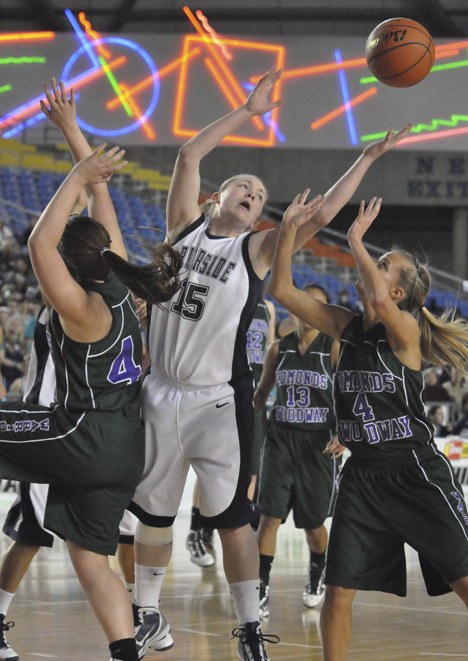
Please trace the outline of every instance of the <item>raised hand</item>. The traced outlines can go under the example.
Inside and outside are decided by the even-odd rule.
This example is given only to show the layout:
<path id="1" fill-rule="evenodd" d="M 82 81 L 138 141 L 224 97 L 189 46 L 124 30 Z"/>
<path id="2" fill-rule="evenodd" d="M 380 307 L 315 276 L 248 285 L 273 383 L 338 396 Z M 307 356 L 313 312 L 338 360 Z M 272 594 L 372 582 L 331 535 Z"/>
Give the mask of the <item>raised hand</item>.
<path id="1" fill-rule="evenodd" d="M 391 149 L 409 134 L 413 125 L 410 123 L 400 130 L 396 131 L 390 129 L 382 140 L 369 144 L 364 150 L 364 154 L 375 159 L 379 157 Z"/>
<path id="2" fill-rule="evenodd" d="M 43 86 L 48 105 L 46 104 L 44 100 L 40 100 L 40 105 L 42 110 L 46 117 L 60 128 L 63 129 L 64 127 L 74 125 L 76 121 L 76 110 L 74 90 L 71 89 L 69 99 L 63 80 L 57 84 L 55 78 L 51 78 L 51 86 L 52 92 L 45 83 Z"/>
<path id="3" fill-rule="evenodd" d="M 366 208 L 365 201 L 361 201 L 358 215 L 348 231 L 347 236 L 348 240 L 353 239 L 362 239 L 362 238 L 379 214 L 381 208 L 382 198 L 373 197 Z"/>
<path id="4" fill-rule="evenodd" d="M 248 97 L 245 104 L 248 110 L 255 115 L 260 115 L 269 112 L 274 108 L 282 104 L 281 100 L 272 101 L 271 96 L 272 90 L 277 81 L 281 78 L 283 70 L 273 67 L 259 80 L 255 87 L 251 92 Z"/>
<path id="5" fill-rule="evenodd" d="M 308 187 L 303 193 L 296 195 L 293 201 L 283 214 L 282 226 L 287 227 L 292 227 L 296 229 L 312 219 L 315 213 L 317 213 L 323 204 L 323 199 L 322 195 L 315 196 L 311 201 L 307 202 L 307 198 L 311 190 Z"/>
<path id="6" fill-rule="evenodd" d="M 105 152 L 106 144 L 101 144 L 93 153 L 80 161 L 75 165 L 72 171 L 72 175 L 79 177 L 84 185 L 96 183 L 107 183 L 115 173 L 127 165 L 128 161 L 122 159 L 126 151 L 116 146 Z"/>

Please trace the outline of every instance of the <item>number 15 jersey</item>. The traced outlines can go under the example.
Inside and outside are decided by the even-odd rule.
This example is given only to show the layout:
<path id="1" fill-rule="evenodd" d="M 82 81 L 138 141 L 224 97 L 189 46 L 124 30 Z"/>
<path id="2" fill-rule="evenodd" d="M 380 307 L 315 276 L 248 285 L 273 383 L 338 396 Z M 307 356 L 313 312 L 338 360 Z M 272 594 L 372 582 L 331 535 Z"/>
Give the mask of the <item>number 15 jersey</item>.
<path id="1" fill-rule="evenodd" d="M 207 387 L 228 382 L 250 372 L 246 353 L 246 334 L 254 313 L 261 286 L 261 280 L 254 272 L 248 253 L 248 243 L 251 233 L 247 232 L 235 237 L 219 237 L 210 233 L 208 220 L 203 215 L 181 233 L 172 245 L 181 252 L 183 263 L 180 271 L 181 287 L 170 301 L 152 309 L 148 338 L 151 364 L 174 381 L 197 387 Z"/>

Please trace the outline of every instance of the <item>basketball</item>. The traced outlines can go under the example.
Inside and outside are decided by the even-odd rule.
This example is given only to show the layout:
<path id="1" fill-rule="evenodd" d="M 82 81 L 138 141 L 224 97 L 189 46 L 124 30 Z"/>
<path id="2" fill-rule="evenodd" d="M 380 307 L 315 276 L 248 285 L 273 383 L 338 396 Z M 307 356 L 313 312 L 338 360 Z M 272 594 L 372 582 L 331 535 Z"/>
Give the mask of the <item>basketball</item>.
<path id="1" fill-rule="evenodd" d="M 415 85 L 424 79 L 430 71 L 434 62 L 435 52 L 435 47 L 431 36 L 424 26 L 413 20 L 402 18 L 391 18 L 377 25 L 366 40 L 365 55 L 369 69 L 379 81 L 389 86 L 403 88 Z"/>

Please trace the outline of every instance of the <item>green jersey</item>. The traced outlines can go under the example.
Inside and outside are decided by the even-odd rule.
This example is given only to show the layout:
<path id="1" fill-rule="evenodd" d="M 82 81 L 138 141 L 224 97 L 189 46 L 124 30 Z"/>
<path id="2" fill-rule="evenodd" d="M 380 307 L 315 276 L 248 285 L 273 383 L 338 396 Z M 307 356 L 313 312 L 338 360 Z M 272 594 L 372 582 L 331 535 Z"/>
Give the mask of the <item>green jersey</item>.
<path id="1" fill-rule="evenodd" d="M 270 313 L 264 300 L 260 299 L 257 304 L 252 321 L 247 332 L 247 344 L 246 346 L 248 359 L 253 372 L 255 385 L 258 385 L 262 372 L 269 332 Z"/>
<path id="2" fill-rule="evenodd" d="M 138 319 L 132 297 L 126 287 L 111 273 L 105 283 L 87 283 L 87 290 L 99 292 L 112 313 L 112 325 L 107 337 L 92 343 L 83 343 L 72 340 L 64 334 L 56 311 L 52 309 L 48 329 L 48 335 L 56 372 L 56 401 L 70 411 L 78 411 L 97 410 L 109 412 L 122 412 L 127 415 L 139 411 L 140 405 L 142 350 L 142 342 Z"/>
<path id="3" fill-rule="evenodd" d="M 334 430 L 335 422 L 333 411 L 332 386 L 333 382 L 333 369 L 331 360 L 332 338 L 322 333 L 315 338 L 302 356 L 298 349 L 297 334 L 293 332 L 280 340 L 278 353 L 275 379 L 276 385 L 276 396 L 270 418 L 274 423 L 291 427 L 320 432 Z"/>
<path id="4" fill-rule="evenodd" d="M 413 370 L 403 365 L 394 354 L 388 342 L 385 326 L 380 323 L 365 331 L 360 316 L 352 320 L 344 330 L 341 340 L 340 355 L 335 375 L 334 386 L 335 410 L 338 423 L 339 440 L 358 458 L 373 460 L 429 444 L 433 437 L 432 426 L 426 418 L 422 399 L 423 381 L 421 371 Z"/>

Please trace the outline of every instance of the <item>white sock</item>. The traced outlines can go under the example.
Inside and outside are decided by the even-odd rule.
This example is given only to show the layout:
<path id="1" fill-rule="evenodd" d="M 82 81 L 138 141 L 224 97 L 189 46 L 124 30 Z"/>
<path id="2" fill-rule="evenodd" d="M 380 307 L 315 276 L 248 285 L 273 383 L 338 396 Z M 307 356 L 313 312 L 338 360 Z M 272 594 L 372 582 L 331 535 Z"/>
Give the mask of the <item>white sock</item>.
<path id="1" fill-rule="evenodd" d="M 148 606 L 158 608 L 159 604 L 160 594 L 166 572 L 166 567 L 149 567 L 135 564 L 135 603 L 142 608 Z"/>
<path id="2" fill-rule="evenodd" d="M 239 624 L 243 625 L 249 622 L 259 622 L 259 595 L 260 583 L 259 579 L 255 579 L 229 584 Z"/>
<path id="3" fill-rule="evenodd" d="M 7 612 L 10 604 L 13 598 L 15 593 L 8 592 L 2 589 L 0 589 L 0 614 L 6 615 Z"/>

